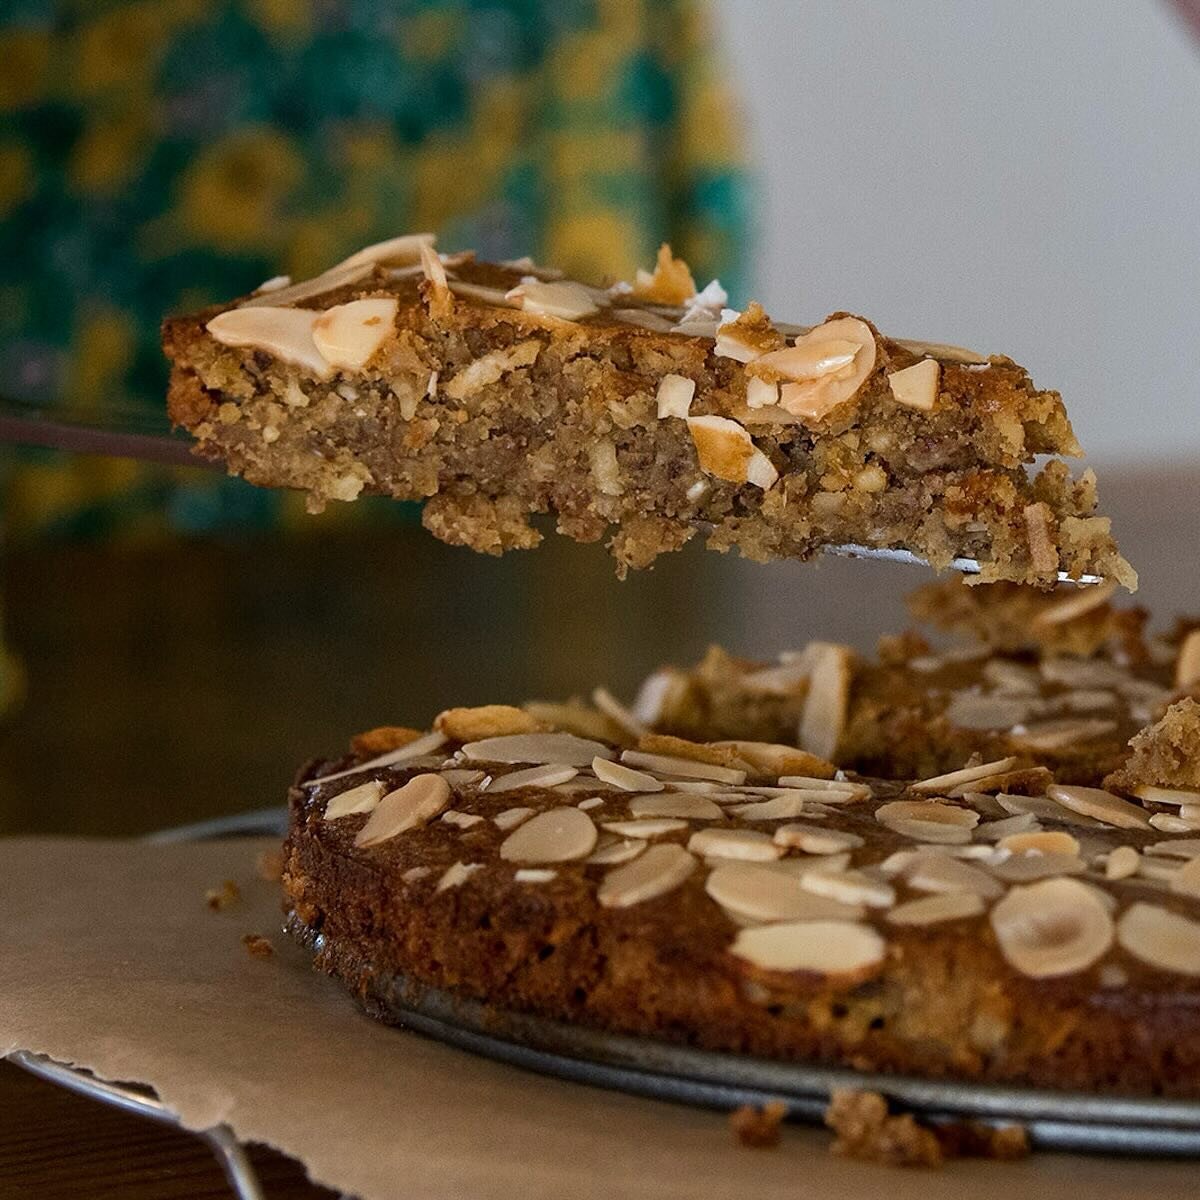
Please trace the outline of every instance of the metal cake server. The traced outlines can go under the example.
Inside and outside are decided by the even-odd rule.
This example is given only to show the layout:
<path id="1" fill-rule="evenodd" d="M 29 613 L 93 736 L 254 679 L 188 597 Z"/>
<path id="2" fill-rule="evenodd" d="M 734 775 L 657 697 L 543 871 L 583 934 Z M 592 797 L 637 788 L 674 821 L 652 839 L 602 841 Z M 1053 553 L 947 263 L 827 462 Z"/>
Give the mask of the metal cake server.
<path id="1" fill-rule="evenodd" d="M 161 464 L 219 470 L 222 465 L 193 455 L 190 438 L 172 433 L 167 426 L 139 411 L 108 413 L 105 425 L 56 419 L 31 406 L 0 398 L 0 444 L 53 449 L 82 454 L 134 459 Z M 885 547 L 870 547 L 851 543 L 823 546 L 823 553 L 835 556 L 926 566 L 927 561 L 907 549 Z M 964 574 L 979 574 L 982 566 L 976 559 L 959 557 L 951 561 L 950 568 Z M 1058 582 L 1090 586 L 1104 582 L 1101 577 L 1087 574 L 1075 579 L 1064 572 L 1058 572 Z"/>

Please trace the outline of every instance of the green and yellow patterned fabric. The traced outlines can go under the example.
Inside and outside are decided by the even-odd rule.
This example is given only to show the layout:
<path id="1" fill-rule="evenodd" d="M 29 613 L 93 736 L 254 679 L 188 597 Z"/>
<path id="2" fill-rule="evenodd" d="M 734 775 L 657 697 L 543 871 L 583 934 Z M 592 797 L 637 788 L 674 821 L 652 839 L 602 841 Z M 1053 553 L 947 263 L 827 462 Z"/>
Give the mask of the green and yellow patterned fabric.
<path id="1" fill-rule="evenodd" d="M 530 253 L 582 277 L 629 277 L 666 239 L 693 264 L 697 278 L 719 277 L 735 294 L 747 214 L 734 107 L 698 0 L 7 0 L 0 10 L 0 395 L 87 420 L 161 421 L 166 372 L 156 340 L 160 317 L 246 292 L 275 273 L 309 276 L 362 245 L 404 231 L 435 230 L 442 248 L 474 247 L 486 258 Z M 1 522 L 11 531 L 88 535 L 267 524 L 294 511 L 290 499 L 212 475 L 116 462 L 24 454 L 8 460 Z"/>

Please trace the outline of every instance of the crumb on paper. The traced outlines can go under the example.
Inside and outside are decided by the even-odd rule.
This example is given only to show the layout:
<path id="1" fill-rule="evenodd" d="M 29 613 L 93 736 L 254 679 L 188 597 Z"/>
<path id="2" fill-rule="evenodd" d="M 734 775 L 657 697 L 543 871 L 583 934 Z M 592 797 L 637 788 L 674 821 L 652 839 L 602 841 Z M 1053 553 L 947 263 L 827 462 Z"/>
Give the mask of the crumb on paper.
<path id="1" fill-rule="evenodd" d="M 206 891 L 205 898 L 208 907 L 214 911 L 221 911 L 237 903 L 241 897 L 240 890 L 233 880 L 225 879 L 219 887 L 211 888 Z"/>
<path id="2" fill-rule="evenodd" d="M 259 877 L 268 882 L 279 882 L 282 878 L 284 859 L 282 849 L 260 851 L 255 858 L 255 868 Z"/>
<path id="3" fill-rule="evenodd" d="M 247 933 L 242 936 L 241 942 L 248 954 L 256 958 L 264 958 L 271 957 L 274 953 L 273 943 L 266 937 L 257 933 Z"/>
<path id="4" fill-rule="evenodd" d="M 729 1125 L 740 1145 L 750 1148 L 772 1148 L 778 1145 L 780 1138 L 780 1126 L 787 1113 L 787 1104 L 781 1101 L 769 1101 L 760 1108 L 745 1104 L 729 1114 Z"/>
<path id="5" fill-rule="evenodd" d="M 834 1090 L 824 1121 L 836 1136 L 831 1150 L 836 1154 L 889 1166 L 938 1168 L 947 1158 L 974 1157 L 1009 1160 L 1025 1157 L 1030 1152 L 1026 1129 L 1016 1125 L 994 1127 L 971 1121 L 924 1125 L 910 1114 L 890 1114 L 886 1099 L 878 1093 L 846 1089 Z"/>

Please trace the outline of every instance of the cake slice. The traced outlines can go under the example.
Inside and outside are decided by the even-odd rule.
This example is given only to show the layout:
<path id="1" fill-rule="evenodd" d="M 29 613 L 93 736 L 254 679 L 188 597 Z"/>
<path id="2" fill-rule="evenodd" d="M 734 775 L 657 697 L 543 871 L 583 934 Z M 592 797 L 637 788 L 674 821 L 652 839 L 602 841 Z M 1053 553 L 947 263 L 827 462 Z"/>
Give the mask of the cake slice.
<path id="1" fill-rule="evenodd" d="M 368 492 L 424 502 L 423 522 L 439 539 L 491 553 L 537 545 L 532 515 L 552 512 L 559 531 L 583 542 L 609 537 L 620 570 L 644 566 L 704 530 L 715 549 L 737 547 L 751 559 L 807 558 L 830 544 L 906 549 L 942 568 L 959 556 L 978 560 L 984 577 L 1049 585 L 1058 574 L 1103 576 L 1133 589 L 1137 578 L 1115 548 L 1108 519 L 1097 515 L 1094 475 L 1074 479 L 1058 456 L 1031 477 L 1025 468 L 1036 457 L 1080 454 L 1058 393 L 1036 390 L 1025 371 L 1008 358 L 882 336 L 866 318 L 838 312 L 811 329 L 774 323 L 756 303 L 735 313 L 716 282 L 698 292 L 687 267 L 664 247 L 653 272 L 640 272 L 633 285 L 590 286 L 529 262 L 480 263 L 470 254 L 437 255 L 429 235 L 413 235 L 368 247 L 315 279 L 296 284 L 274 281 L 232 305 L 166 321 L 163 344 L 172 362 L 169 415 L 197 438 L 197 451 L 259 485 L 305 489 L 311 509 Z"/>

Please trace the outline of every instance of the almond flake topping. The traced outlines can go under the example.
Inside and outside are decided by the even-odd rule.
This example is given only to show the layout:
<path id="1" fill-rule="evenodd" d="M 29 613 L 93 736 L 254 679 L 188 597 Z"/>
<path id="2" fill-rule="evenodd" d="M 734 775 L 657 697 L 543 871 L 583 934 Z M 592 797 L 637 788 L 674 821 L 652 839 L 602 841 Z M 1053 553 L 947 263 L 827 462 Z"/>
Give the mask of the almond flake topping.
<path id="1" fill-rule="evenodd" d="M 1109 581 L 1103 584 L 1085 587 L 1077 587 L 1069 589 L 1068 594 L 1043 608 L 1032 620 L 1031 625 L 1035 628 L 1056 626 L 1075 620 L 1106 603 L 1116 592 L 1118 585 L 1116 581 Z"/>
<path id="2" fill-rule="evenodd" d="M 597 778 L 622 790 L 636 792 L 656 792 L 664 790 L 664 783 L 651 775 L 616 762 L 597 757 L 592 761 L 592 769 Z"/>
<path id="3" fill-rule="evenodd" d="M 812 815 L 811 805 L 816 798 L 824 796 L 824 793 L 807 793 L 800 791 L 790 791 L 762 801 L 734 805 L 729 808 L 730 813 L 746 821 L 791 820 L 799 817 Z"/>
<path id="4" fill-rule="evenodd" d="M 318 311 L 263 305 L 255 305 L 232 309 L 217 315 L 205 327 L 217 342 L 230 347 L 260 350 L 282 361 L 305 369 L 320 379 L 329 379 L 333 372 L 330 364 L 319 350 L 314 339 L 314 325 L 321 315 Z"/>
<path id="5" fill-rule="evenodd" d="M 801 885 L 811 893 L 849 904 L 861 904 L 871 907 L 888 908 L 896 902 L 895 889 L 885 880 L 873 876 L 864 871 L 847 869 L 840 871 L 828 870 L 824 871 L 810 870 L 801 877 Z"/>
<path id="6" fill-rule="evenodd" d="M 1173 875 L 1169 883 L 1172 892 L 1200 899 L 1200 858 L 1191 858 Z"/>
<path id="7" fill-rule="evenodd" d="M 921 781 L 912 785 L 911 790 L 929 794 L 943 793 L 947 790 L 1010 771 L 1017 765 L 1018 760 L 1014 757 L 1008 757 L 1001 759 L 965 768 Z"/>
<path id="8" fill-rule="evenodd" d="M 829 920 L 857 920 L 863 917 L 865 910 L 861 905 L 850 905 L 805 891 L 799 878 L 774 868 L 751 864 L 730 862 L 718 865 L 709 873 L 705 887 L 709 896 L 730 913 L 742 920 L 760 921 Z"/>
<path id="9" fill-rule="evenodd" d="M 445 823 L 463 829 L 470 828 L 484 820 L 482 816 L 448 808 L 442 815 L 441 820 Z"/>
<path id="10" fill-rule="evenodd" d="M 449 785 L 438 774 L 424 774 L 415 776 L 402 786 L 382 797 L 355 838 L 355 845 L 361 848 L 377 845 L 413 828 L 421 826 L 440 814 L 448 806 L 451 796 Z"/>
<path id="11" fill-rule="evenodd" d="M 557 875 L 556 870 L 543 868 L 520 868 L 514 872 L 514 881 L 520 883 L 544 883 L 552 881 Z"/>
<path id="12" fill-rule="evenodd" d="M 749 483 L 764 490 L 769 489 L 778 480 L 778 473 L 768 457 L 756 446 L 745 428 L 730 418 L 712 415 L 686 417 L 701 469 L 712 476 L 738 484 Z"/>
<path id="13" fill-rule="evenodd" d="M 460 861 L 454 863 L 443 873 L 434 892 L 439 893 L 452 888 L 460 886 L 472 875 L 483 868 L 484 864 L 480 863 L 465 864 Z"/>
<path id="14" fill-rule="evenodd" d="M 952 345 L 908 339 L 892 339 L 899 345 L 914 354 L 931 356 L 940 360 L 976 366 L 989 366 L 988 358 L 973 350 Z"/>
<path id="15" fill-rule="evenodd" d="M 574 807 L 560 807 L 539 813 L 525 822 L 506 838 L 500 847 L 500 857 L 507 861 L 538 864 L 564 862 L 585 858 L 593 851 L 597 838 L 597 829 L 587 814 Z"/>
<path id="16" fill-rule="evenodd" d="M 320 314 L 312 326 L 312 338 L 320 353 L 333 367 L 345 370 L 360 370 L 394 333 L 398 302 L 393 298 L 368 298 L 335 306 Z"/>
<path id="17" fill-rule="evenodd" d="M 896 832 L 914 839 L 938 843 L 965 843 L 971 841 L 971 832 L 979 821 L 979 814 L 972 810 L 960 808 L 936 801 L 895 801 L 881 805 L 874 814 L 877 821 Z"/>
<path id="18" fill-rule="evenodd" d="M 635 859 L 610 871 L 598 887 L 597 899 L 602 907 L 624 908 L 656 898 L 673 890 L 686 880 L 696 867 L 697 861 L 687 850 L 676 844 L 663 844 L 649 847 Z"/>
<path id="19" fill-rule="evenodd" d="M 1162 832 L 1179 834 L 1200 831 L 1200 820 L 1195 820 L 1183 815 L 1189 809 L 1195 806 L 1185 806 L 1179 816 L 1163 813 L 1157 813 L 1149 817 L 1149 822 L 1152 827 Z"/>
<path id="20" fill-rule="evenodd" d="M 636 796 L 630 799 L 628 804 L 630 815 L 635 818 L 676 818 L 707 821 L 722 819 L 723 815 L 721 808 L 710 799 L 702 795 L 686 793 L 663 793 L 642 796 Z"/>
<path id="21" fill-rule="evenodd" d="M 849 363 L 815 377 L 810 373 L 797 380 L 783 383 L 780 388 L 780 407 L 805 422 L 816 423 L 856 395 L 876 366 L 877 354 L 875 338 L 869 326 L 858 318 L 846 317 L 827 322 L 798 337 L 792 346 L 775 353 L 792 356 L 784 362 L 798 362 L 811 355 L 815 361 L 829 361 L 838 356 L 837 347 L 849 344 L 856 347 Z M 772 356 L 768 355 L 753 364 L 752 373 L 763 367 L 772 370 Z M 791 380 L 788 370 L 774 368 L 779 375 Z"/>
<path id="22" fill-rule="evenodd" d="M 1200 792 L 1188 790 L 1166 788 L 1150 785 L 1140 785 L 1132 789 L 1133 794 L 1146 802 L 1178 806 L 1200 804 Z"/>
<path id="23" fill-rule="evenodd" d="M 1153 843 L 1145 848 L 1145 853 L 1157 856 L 1176 857 L 1188 859 L 1200 857 L 1200 839 L 1190 838 L 1182 838 L 1161 842 Z"/>
<path id="24" fill-rule="evenodd" d="M 624 750 L 621 754 L 622 763 L 635 767 L 639 767 L 665 775 L 708 780 L 726 784 L 740 785 L 745 782 L 747 771 L 736 768 L 724 767 L 691 759 L 636 750 Z"/>
<path id="25" fill-rule="evenodd" d="M 818 825 L 796 822 L 777 827 L 773 836 L 774 842 L 779 846 L 798 849 L 806 853 L 818 855 L 828 855 L 858 848 L 864 844 L 864 839 L 853 833 L 822 828 Z"/>
<path id="26" fill-rule="evenodd" d="M 360 281 L 373 273 L 374 265 L 368 262 L 355 263 L 348 261 L 329 269 L 314 278 L 265 292 L 261 290 L 239 304 L 239 308 L 244 309 L 265 306 L 286 306 L 319 296 Z"/>
<path id="27" fill-rule="evenodd" d="M 483 705 L 474 707 L 457 707 L 441 711 L 434 720 L 434 727 L 448 737 L 461 742 L 472 742 L 480 739 L 536 732 L 542 728 L 536 719 L 523 709 L 507 705 Z"/>
<path id="28" fill-rule="evenodd" d="M 1149 828 L 1148 816 L 1143 809 L 1103 789 L 1072 785 L 1052 784 L 1047 789 L 1047 796 L 1070 810 L 1120 828 Z"/>
<path id="29" fill-rule="evenodd" d="M 984 910 L 984 899 L 974 892 L 959 891 L 934 894 L 897 905 L 886 914 L 886 919 L 893 924 L 905 926 L 923 926 L 981 915 Z"/>
<path id="30" fill-rule="evenodd" d="M 1137 901 L 1122 915 L 1117 926 L 1117 939 L 1122 948 L 1143 962 L 1160 969 L 1190 976 L 1200 976 L 1200 923 L 1160 907 Z"/>
<path id="31" fill-rule="evenodd" d="M 825 760 L 833 759 L 846 720 L 853 661 L 853 654 L 849 647 L 840 644 L 816 642 L 810 644 L 811 653 L 809 687 L 799 724 L 798 739 L 801 748 Z"/>
<path id="32" fill-rule="evenodd" d="M 1014 854 L 1034 853 L 1039 854 L 1059 854 L 1069 856 L 1074 856 L 1080 854 L 1080 844 L 1074 836 L 1065 832 L 1057 831 L 1013 833 L 1000 839 L 997 844 L 999 849 L 1008 851 Z"/>
<path id="33" fill-rule="evenodd" d="M 1116 721 L 1100 718 L 1061 718 L 1013 727 L 1009 737 L 1024 748 L 1049 752 L 1068 749 L 1081 742 L 1085 742 L 1115 732 L 1118 727 Z"/>
<path id="34" fill-rule="evenodd" d="M 970 863 L 942 854 L 919 851 L 902 872 L 902 878 L 912 888 L 919 891 L 937 893 L 971 893 L 985 899 L 997 899 L 1005 890 L 991 875 Z"/>
<path id="35" fill-rule="evenodd" d="M 678 818 L 646 818 L 624 821 L 606 822 L 602 828 L 621 837 L 648 839 L 687 829 L 688 825 L 686 820 Z"/>
<path id="36" fill-rule="evenodd" d="M 752 830 L 704 829 L 693 834 L 688 843 L 688 850 L 694 854 L 706 857 L 750 861 L 771 861 L 782 857 L 784 850 L 782 846 L 774 844 L 769 835 Z"/>
<path id="37" fill-rule="evenodd" d="M 887 375 L 888 383 L 894 399 L 904 406 L 921 411 L 931 411 L 937 399 L 940 379 L 940 364 L 934 359 L 925 359 L 913 365 Z"/>
<path id="38" fill-rule="evenodd" d="M 614 752 L 604 744 L 562 732 L 540 732 L 487 738 L 462 745 L 462 752 L 467 759 L 473 761 L 508 763 L 535 763 L 582 767 L 589 766 L 595 757 L 610 759 L 614 757 Z"/>
<path id="39" fill-rule="evenodd" d="M 593 852 L 584 862 L 588 864 L 599 865 L 618 865 L 631 860 L 647 849 L 648 843 L 641 839 L 621 839 L 606 833 Z"/>
<path id="40" fill-rule="evenodd" d="M 569 281 L 546 282 L 535 279 L 520 283 L 506 294 L 506 300 L 519 302 L 523 310 L 531 314 L 569 321 L 577 321 L 600 312 L 591 292 L 581 284 Z"/>
<path id="41" fill-rule="evenodd" d="M 856 922 L 837 920 L 814 920 L 774 924 L 740 930 L 730 949 L 732 954 L 763 970 L 779 972 L 812 974 L 848 983 L 869 978 L 882 966 L 886 951 L 884 940 L 873 928 Z"/>
<path id="42" fill-rule="evenodd" d="M 377 264 L 393 267 L 415 266 L 421 262 L 422 247 L 432 248 L 437 238 L 431 232 L 398 236 L 366 246 L 329 270 L 340 271 L 365 265 L 371 267 Z"/>
<path id="43" fill-rule="evenodd" d="M 354 814 L 371 812 L 378 804 L 385 788 L 380 780 L 369 780 L 337 795 L 330 799 L 324 811 L 324 819 L 330 821 Z"/>
<path id="44" fill-rule="evenodd" d="M 1107 907 L 1092 888 L 1073 879 L 1055 878 L 1013 888 L 991 910 L 991 924 L 1005 958 L 1017 971 L 1034 978 L 1047 978 L 1073 974 L 1092 966 L 1108 951 L 1114 939 L 1114 925 Z"/>
<path id="45" fill-rule="evenodd" d="M 503 832 L 508 832 L 533 815 L 535 811 L 532 807 L 516 807 L 504 810 L 493 817 L 494 824 Z"/>
<path id="46" fill-rule="evenodd" d="M 1189 632 L 1180 644 L 1175 670 L 1175 686 L 1179 689 L 1189 688 L 1196 683 L 1200 683 L 1200 629 L 1194 629 Z"/>
<path id="47" fill-rule="evenodd" d="M 1139 866 L 1140 856 L 1137 850 L 1131 846 L 1126 845 L 1116 847 L 1108 854 L 1105 864 L 1105 877 L 1110 880 L 1118 880 L 1128 878 L 1136 874 Z"/>
<path id="48" fill-rule="evenodd" d="M 437 730 L 412 741 L 405 745 L 340 771 L 308 780 L 304 786 L 320 785 L 369 770 L 397 765 L 429 754 L 441 748 L 447 741 L 446 736 Z"/>
<path id="49" fill-rule="evenodd" d="M 551 788 L 574 778 L 578 773 L 578 768 L 564 765 L 544 765 L 519 770 L 494 778 L 487 788 L 488 794 L 495 794 L 527 787 Z"/>
<path id="50" fill-rule="evenodd" d="M 675 374 L 667 374 L 662 379 L 658 387 L 656 395 L 657 411 L 660 420 L 668 417 L 687 418 L 696 387 L 694 380 Z"/>
<path id="51" fill-rule="evenodd" d="M 1087 868 L 1082 858 L 1051 853 L 1016 855 L 991 863 L 989 869 L 998 878 L 1009 883 L 1023 883 L 1085 873 Z"/>

